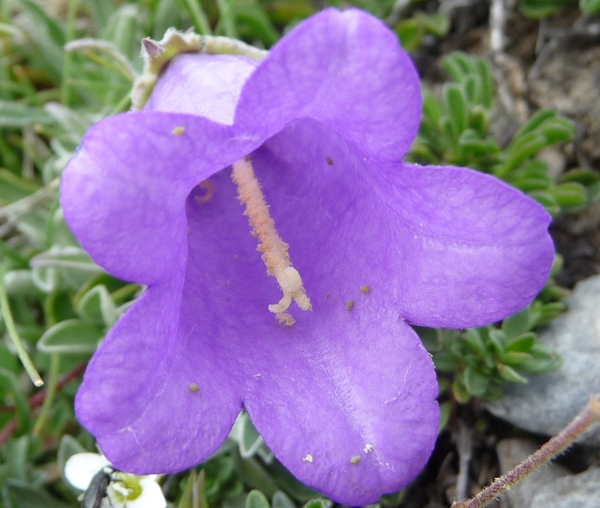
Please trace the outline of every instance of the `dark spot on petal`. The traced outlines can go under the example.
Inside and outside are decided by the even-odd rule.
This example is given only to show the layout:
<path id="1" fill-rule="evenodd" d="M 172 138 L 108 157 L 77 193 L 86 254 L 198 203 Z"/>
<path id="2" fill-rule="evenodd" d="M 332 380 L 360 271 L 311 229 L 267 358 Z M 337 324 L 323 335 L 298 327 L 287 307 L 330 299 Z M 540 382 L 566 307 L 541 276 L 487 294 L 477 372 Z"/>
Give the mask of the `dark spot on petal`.
<path id="1" fill-rule="evenodd" d="M 355 307 L 355 303 L 354 300 L 349 300 L 346 305 L 347 310 L 350 311 Z"/>
<path id="2" fill-rule="evenodd" d="M 334 162 L 332 158 L 327 156 L 326 161 L 329 166 L 333 166 L 334 164 Z"/>

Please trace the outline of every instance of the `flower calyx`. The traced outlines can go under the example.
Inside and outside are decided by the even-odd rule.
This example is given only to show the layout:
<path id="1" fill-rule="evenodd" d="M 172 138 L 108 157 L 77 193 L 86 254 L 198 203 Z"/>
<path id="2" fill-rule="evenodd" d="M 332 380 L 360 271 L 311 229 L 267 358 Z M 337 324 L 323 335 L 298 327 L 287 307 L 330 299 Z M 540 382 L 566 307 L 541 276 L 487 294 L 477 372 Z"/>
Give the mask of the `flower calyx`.
<path id="1" fill-rule="evenodd" d="M 190 30 L 182 32 L 170 27 L 166 32 L 161 41 L 155 41 L 149 38 L 142 39 L 142 56 L 144 60 L 144 72 L 135 80 L 131 94 L 132 111 L 137 111 L 143 109 L 162 71 L 171 60 L 181 53 L 229 54 L 244 56 L 251 59 L 262 60 L 268 52 L 246 44 L 241 41 L 220 36 L 209 36 L 199 35 Z"/>

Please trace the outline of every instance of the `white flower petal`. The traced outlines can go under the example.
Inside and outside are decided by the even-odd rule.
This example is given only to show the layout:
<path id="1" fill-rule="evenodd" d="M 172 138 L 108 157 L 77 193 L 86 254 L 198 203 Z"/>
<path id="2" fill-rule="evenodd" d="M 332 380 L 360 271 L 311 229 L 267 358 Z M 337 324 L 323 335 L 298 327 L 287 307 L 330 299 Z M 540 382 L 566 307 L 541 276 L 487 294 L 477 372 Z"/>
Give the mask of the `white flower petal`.
<path id="1" fill-rule="evenodd" d="M 66 462 L 64 472 L 65 477 L 72 486 L 79 490 L 85 491 L 88 487 L 95 475 L 103 468 L 112 464 L 103 456 L 93 453 L 79 453 L 71 456 Z"/>
<path id="2" fill-rule="evenodd" d="M 142 492 L 140 496 L 134 500 L 127 502 L 127 508 L 166 508 L 166 500 L 159 485 L 153 478 L 145 477 L 140 480 L 140 484 L 142 488 Z"/>

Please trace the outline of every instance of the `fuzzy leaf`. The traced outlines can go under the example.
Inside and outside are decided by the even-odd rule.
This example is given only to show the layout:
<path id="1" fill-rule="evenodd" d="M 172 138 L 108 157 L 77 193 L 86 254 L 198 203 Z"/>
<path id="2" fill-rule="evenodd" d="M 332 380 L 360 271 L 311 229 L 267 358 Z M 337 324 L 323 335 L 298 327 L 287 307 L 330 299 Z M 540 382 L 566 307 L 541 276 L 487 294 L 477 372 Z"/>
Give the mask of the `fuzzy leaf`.
<path id="1" fill-rule="evenodd" d="M 86 322 L 76 319 L 63 321 L 49 328 L 42 336 L 37 345 L 38 349 L 43 352 L 50 353 L 73 354 L 92 354 L 96 349 L 100 340 L 104 335 L 104 330 L 93 323 Z"/>
<path id="2" fill-rule="evenodd" d="M 248 493 L 245 502 L 245 508 L 271 508 L 268 500 L 264 494 L 258 490 L 253 490 Z"/>

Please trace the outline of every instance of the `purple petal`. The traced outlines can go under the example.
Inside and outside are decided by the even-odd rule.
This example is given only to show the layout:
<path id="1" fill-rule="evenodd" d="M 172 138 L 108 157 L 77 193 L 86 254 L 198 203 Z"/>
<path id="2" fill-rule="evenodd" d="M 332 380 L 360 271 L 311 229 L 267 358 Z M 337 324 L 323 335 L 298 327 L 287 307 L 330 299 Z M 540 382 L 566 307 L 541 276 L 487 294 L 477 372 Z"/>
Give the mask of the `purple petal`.
<path id="1" fill-rule="evenodd" d="M 231 55 L 181 54 L 170 63 L 159 79 L 146 105 L 145 110 L 165 111 L 173 113 L 183 113 L 197 115 L 225 124 L 232 124 L 236 107 L 242 87 L 259 62 L 244 57 Z"/>
<path id="2" fill-rule="evenodd" d="M 296 118 L 307 117 L 317 119 L 329 128 L 341 134 L 346 140 L 359 146 L 366 155 L 385 160 L 400 160 L 412 144 L 419 125 L 421 114 L 421 99 L 418 75 L 408 55 L 399 48 L 397 37 L 382 22 L 361 11 L 351 9 L 345 11 L 325 10 L 299 25 L 277 44 L 244 85 L 234 124 L 242 131 L 253 132 L 257 127 L 257 117 L 263 137 L 271 137 Z"/>
<path id="3" fill-rule="evenodd" d="M 321 307 L 296 330 L 285 330 L 264 340 L 267 347 L 252 359 L 254 382 L 246 390 L 245 406 L 258 430 L 278 459 L 300 480 L 343 504 L 364 505 L 376 502 L 382 494 L 400 490 L 422 470 L 434 446 L 438 427 L 437 383 L 431 360 L 414 331 L 391 310 L 382 309 L 381 300 L 372 295 L 365 295 L 353 310 Z"/>
<path id="4" fill-rule="evenodd" d="M 292 261 L 301 274 L 315 274 L 304 281 L 309 294 L 312 278 L 331 281 L 333 296 L 337 289 L 332 279 L 339 275 L 357 288 L 364 284 L 385 295 L 384 305 L 393 305 L 402 317 L 418 325 L 459 328 L 487 324 L 508 316 L 528 305 L 547 280 L 553 257 L 553 244 L 547 230 L 550 218 L 540 205 L 517 190 L 492 177 L 468 169 L 451 167 L 422 167 L 405 164 L 385 164 L 364 158 L 326 129 L 315 122 L 305 120 L 291 125 L 265 144 L 254 154 L 255 166 L 282 237 L 289 244 Z M 340 290 L 340 298 L 353 298 Z"/>
<path id="5" fill-rule="evenodd" d="M 517 190 L 493 177 L 464 168 L 417 166 L 406 164 L 394 179 L 395 185 L 386 186 L 386 203 L 403 226 L 397 238 L 400 251 L 397 261 L 389 266 L 396 272 L 402 287 L 399 297 L 400 313 L 411 322 L 423 326 L 462 328 L 492 323 L 519 311 L 531 302 L 547 281 L 554 254 L 554 246 L 547 229 L 551 218 L 540 205 Z"/>
<path id="6" fill-rule="evenodd" d="M 185 264 L 186 234 L 185 199 L 192 187 L 250 151 L 257 142 L 232 138 L 230 129 L 200 117 L 156 112 L 140 112 L 120 115 L 106 119 L 90 129 L 76 155 L 69 163 L 62 178 L 61 201 L 67 222 L 79 240 L 95 261 L 117 277 L 145 284 L 149 284 L 183 271 Z M 182 127 L 184 131 L 178 134 L 176 129 Z M 164 263 L 169 258 L 173 263 Z"/>
<path id="7" fill-rule="evenodd" d="M 193 466 L 216 450 L 226 438 L 241 407 L 242 384 L 228 360 L 188 335 L 178 333 L 179 310 L 181 299 L 181 284 L 150 287 L 112 330 L 93 357 L 87 369 L 76 399 L 76 413 L 81 422 L 96 438 L 103 452 L 116 468 L 141 474 L 174 472 Z"/>

